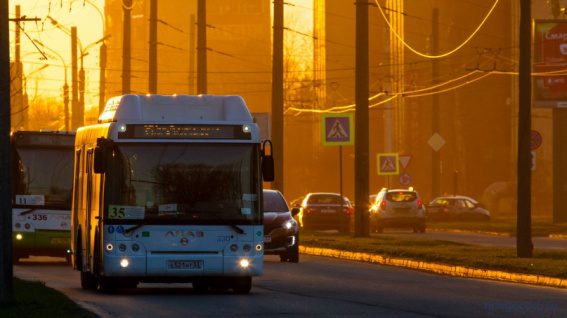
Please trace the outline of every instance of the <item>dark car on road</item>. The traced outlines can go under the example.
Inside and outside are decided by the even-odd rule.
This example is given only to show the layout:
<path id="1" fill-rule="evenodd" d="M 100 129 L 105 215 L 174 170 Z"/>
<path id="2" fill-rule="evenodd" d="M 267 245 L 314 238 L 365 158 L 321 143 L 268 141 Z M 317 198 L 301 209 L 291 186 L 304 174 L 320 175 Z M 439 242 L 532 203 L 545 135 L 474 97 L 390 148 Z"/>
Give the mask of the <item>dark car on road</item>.
<path id="1" fill-rule="evenodd" d="M 290 210 L 282 193 L 276 190 L 263 190 L 263 197 L 264 229 L 264 254 L 269 255 L 279 255 L 282 262 L 292 262 L 297 263 L 299 260 L 299 226 L 293 217 L 299 213 L 299 208 L 295 208 Z"/>
<path id="2" fill-rule="evenodd" d="M 437 221 L 490 221 L 491 217 L 490 212 L 484 208 L 482 204 L 469 197 L 457 195 L 455 196 L 444 196 L 436 198 L 429 203 L 426 207 L 427 216 L 428 220 Z"/>
<path id="3" fill-rule="evenodd" d="M 351 216 L 353 215 L 354 211 L 349 199 L 336 193 L 331 193 L 320 192 L 316 193 L 310 193 L 305 196 L 301 202 L 295 203 L 300 209 L 298 219 L 301 227 L 305 229 L 320 229 L 322 230 L 335 229 L 341 232 L 349 231 L 350 227 Z"/>

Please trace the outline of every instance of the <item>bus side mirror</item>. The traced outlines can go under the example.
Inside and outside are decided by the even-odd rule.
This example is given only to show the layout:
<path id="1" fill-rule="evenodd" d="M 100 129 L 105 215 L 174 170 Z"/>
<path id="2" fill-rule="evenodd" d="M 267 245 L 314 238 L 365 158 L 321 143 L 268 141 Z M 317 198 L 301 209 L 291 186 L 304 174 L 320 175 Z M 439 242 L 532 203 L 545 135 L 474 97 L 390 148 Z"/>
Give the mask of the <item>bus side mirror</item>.
<path id="1" fill-rule="evenodd" d="M 96 174 L 104 173 L 103 156 L 103 152 L 101 147 L 98 146 L 94 148 L 94 156 L 93 169 Z"/>
<path id="2" fill-rule="evenodd" d="M 103 137 L 97 139 L 97 145 L 94 149 L 93 157 L 93 171 L 98 174 L 102 173 L 106 173 L 107 167 L 106 162 L 107 158 L 106 154 L 112 149 L 114 145 L 112 140 L 109 140 Z"/>
<path id="3" fill-rule="evenodd" d="M 274 181 L 274 167 L 273 150 L 272 146 L 271 141 L 267 140 L 265 140 L 263 144 L 261 154 L 262 152 L 261 160 L 262 170 L 263 180 L 267 182 L 270 181 Z M 269 155 L 266 154 L 266 143 L 269 142 L 270 144 L 270 148 L 271 154 Z"/>
<path id="4" fill-rule="evenodd" d="M 293 207 L 290 212 L 291 212 L 292 216 L 294 217 L 300 213 L 300 208 L 298 207 Z"/>

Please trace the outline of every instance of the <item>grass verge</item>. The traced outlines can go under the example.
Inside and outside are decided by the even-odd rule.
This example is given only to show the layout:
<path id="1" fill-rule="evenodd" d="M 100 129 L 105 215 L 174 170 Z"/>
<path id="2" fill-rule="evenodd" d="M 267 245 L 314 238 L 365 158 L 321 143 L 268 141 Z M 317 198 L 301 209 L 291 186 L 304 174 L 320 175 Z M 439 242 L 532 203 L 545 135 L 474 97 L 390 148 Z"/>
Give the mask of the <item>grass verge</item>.
<path id="1" fill-rule="evenodd" d="M 495 233 L 512 236 L 516 236 L 517 226 L 516 216 L 500 216 L 489 222 L 427 222 L 427 226 L 429 230 L 457 230 L 474 232 Z M 551 235 L 556 235 L 567 236 L 567 224 L 555 224 L 551 217 L 534 216 L 532 217 L 531 228 L 532 236 L 537 237 L 548 237 Z"/>
<path id="2" fill-rule="evenodd" d="M 13 301 L 4 304 L 0 304 L 0 317 L 5 318 L 19 318 L 23 317 L 30 318 L 36 317 L 41 318 L 49 317 L 68 318 L 92 318 L 98 316 L 81 307 L 59 291 L 48 287 L 43 282 L 35 281 L 26 281 L 14 277 L 13 286 Z"/>
<path id="3" fill-rule="evenodd" d="M 380 255 L 390 257 L 407 259 L 440 264 L 509 272 L 516 273 L 546 276 L 560 278 L 567 278 L 567 251 L 549 251 L 535 250 L 532 258 L 518 258 L 516 248 L 477 246 L 454 242 L 423 239 L 382 236 L 373 236 L 366 238 L 354 238 L 352 233 L 334 233 L 304 230 L 301 234 L 301 246 L 316 247 Z"/>

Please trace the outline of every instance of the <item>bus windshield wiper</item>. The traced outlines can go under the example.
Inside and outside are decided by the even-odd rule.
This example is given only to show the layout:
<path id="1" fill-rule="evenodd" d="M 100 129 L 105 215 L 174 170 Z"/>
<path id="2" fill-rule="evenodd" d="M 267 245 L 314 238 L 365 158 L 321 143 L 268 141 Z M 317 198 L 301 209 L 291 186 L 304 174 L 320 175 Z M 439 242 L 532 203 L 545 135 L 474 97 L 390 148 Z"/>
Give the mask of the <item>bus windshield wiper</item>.
<path id="1" fill-rule="evenodd" d="M 245 234 L 245 231 L 240 227 L 233 223 L 228 220 L 225 219 L 219 215 L 215 212 L 208 212 L 224 222 L 225 224 L 230 226 L 238 232 L 238 234 Z"/>
<path id="2" fill-rule="evenodd" d="M 190 205 L 185 204 L 182 204 L 178 205 L 178 211 L 181 212 L 200 213 L 211 214 L 220 220 L 227 225 L 231 226 L 234 229 L 240 234 L 245 234 L 245 231 L 240 227 L 228 220 L 219 215 L 219 212 L 201 209 L 197 209 L 193 207 Z"/>
<path id="3" fill-rule="evenodd" d="M 28 210 L 20 213 L 19 216 L 27 215 L 28 214 L 32 213 L 37 210 L 37 208 L 33 208 L 33 209 Z"/>
<path id="4" fill-rule="evenodd" d="M 124 233 L 125 234 L 126 234 L 130 233 L 139 228 L 145 225 L 151 224 L 157 218 L 150 218 L 152 219 L 147 219 L 147 221 L 141 223 L 134 226 L 130 228 L 125 230 Z"/>

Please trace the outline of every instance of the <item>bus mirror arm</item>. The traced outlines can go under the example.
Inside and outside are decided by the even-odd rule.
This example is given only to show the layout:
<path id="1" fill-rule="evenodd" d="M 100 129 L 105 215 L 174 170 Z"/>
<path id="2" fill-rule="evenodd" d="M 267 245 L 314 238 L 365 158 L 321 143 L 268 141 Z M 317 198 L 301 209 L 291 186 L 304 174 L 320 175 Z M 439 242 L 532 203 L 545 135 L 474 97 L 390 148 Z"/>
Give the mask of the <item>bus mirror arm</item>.
<path id="1" fill-rule="evenodd" d="M 261 156 L 261 160 L 263 180 L 267 182 L 270 181 L 274 181 L 274 168 L 273 149 L 272 144 L 270 140 L 265 140 L 262 145 Z M 266 143 L 270 143 L 270 155 L 266 154 Z"/>

